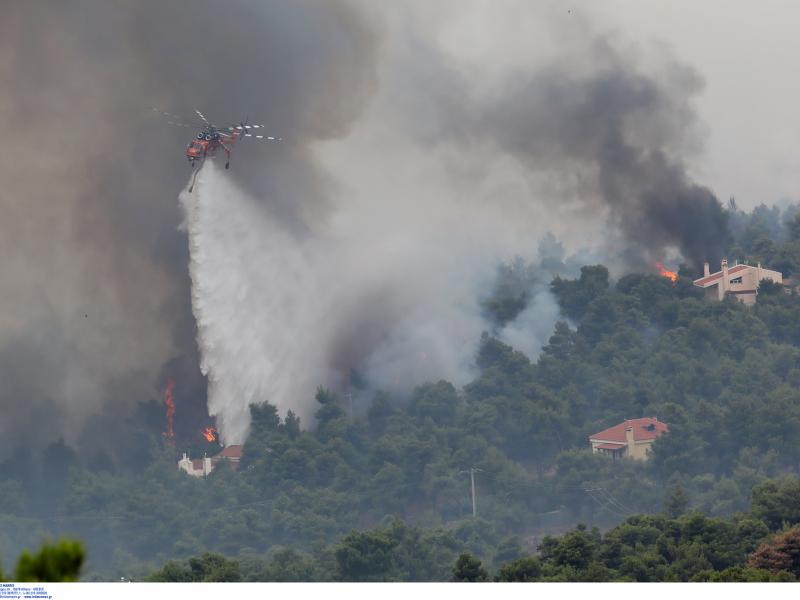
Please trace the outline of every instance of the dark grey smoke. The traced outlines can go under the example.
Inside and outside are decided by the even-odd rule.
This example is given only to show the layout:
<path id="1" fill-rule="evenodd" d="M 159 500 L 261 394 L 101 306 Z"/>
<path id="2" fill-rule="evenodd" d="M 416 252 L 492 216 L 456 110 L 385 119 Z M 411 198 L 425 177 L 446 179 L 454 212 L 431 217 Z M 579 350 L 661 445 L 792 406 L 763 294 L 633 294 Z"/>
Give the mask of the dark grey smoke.
<path id="1" fill-rule="evenodd" d="M 121 411 L 135 402 L 159 398 L 166 377 L 199 377 L 199 370 L 182 368 L 178 374 L 168 372 L 169 361 L 189 357 L 197 365 L 194 324 L 189 298 L 187 238 L 176 231 L 180 218 L 176 199 L 189 174 L 182 152 L 194 131 L 169 127 L 149 110 L 152 106 L 189 115 L 195 106 L 218 123 L 250 116 L 287 140 L 280 147 L 251 144 L 235 153 L 231 172 L 260 198 L 275 198 L 284 204 L 275 207 L 290 226 L 302 223 L 303 212 L 323 212 L 325 179 L 306 150 L 309 141 L 341 135 L 369 96 L 374 82 L 375 39 L 367 23 L 345 2 L 244 0 L 208 1 L 148 0 L 124 3 L 101 0 L 4 1 L 0 32 L 0 122 L 14 149 L 0 154 L 0 237 L 2 296 L 0 300 L 0 367 L 6 376 L 0 384 L 0 454 L 21 441 L 45 443 L 61 432 L 74 441 L 85 418 L 110 405 Z M 205 412 L 205 392 L 184 401 L 186 410 Z M 178 381 L 177 391 L 205 389 L 196 381 Z M 134 372 L 144 383 L 138 386 L 119 384 Z"/>
<path id="2" fill-rule="evenodd" d="M 678 249 L 682 258 L 697 268 L 705 261 L 717 262 L 729 240 L 727 213 L 712 192 L 692 179 L 688 167 L 702 145 L 703 132 L 692 103 L 704 85 L 700 75 L 662 50 L 651 55 L 643 48 L 597 33 L 588 23 L 565 26 L 553 25 L 561 40 L 558 57 L 545 62 L 531 54 L 531 65 L 509 69 L 500 64 L 488 67 L 504 75 L 484 79 L 485 72 L 477 68 L 465 69 L 450 57 L 439 52 L 426 40 L 409 35 L 410 54 L 427 54 L 427 60 L 406 67 L 396 87 L 420 90 L 409 121 L 418 124 L 414 134 L 431 145 L 452 143 L 465 149 L 488 143 L 494 151 L 514 156 L 528 171 L 541 193 L 532 193 L 529 201 L 569 208 L 575 215 L 573 226 L 579 228 L 588 220 L 606 221 L 610 227 L 605 233 L 611 255 L 620 256 L 628 267 L 649 268 Z"/>
<path id="3" fill-rule="evenodd" d="M 636 266 L 651 265 L 656 260 L 662 260 L 670 247 L 678 247 L 683 257 L 696 267 L 706 260 L 718 261 L 728 240 L 727 215 L 711 191 L 691 180 L 684 161 L 696 133 L 695 115 L 691 103 L 702 83 L 696 72 L 669 60 L 654 71 L 644 72 L 637 63 L 638 55 L 624 54 L 607 40 L 598 38 L 589 48 L 594 68 L 583 71 L 569 58 L 531 75 L 521 75 L 496 102 L 480 111 L 489 135 L 501 148 L 517 156 L 534 170 L 555 168 L 573 174 L 579 184 L 575 191 L 587 205 L 595 197 L 608 209 L 609 222 L 620 230 L 627 250 L 628 263 Z"/>
<path id="4" fill-rule="evenodd" d="M 718 257 L 726 237 L 725 215 L 710 191 L 694 183 L 686 168 L 700 143 L 692 102 L 701 85 L 698 75 L 664 55 L 652 63 L 587 29 L 564 31 L 555 60 L 536 57 L 511 69 L 489 56 L 477 65 L 446 52 L 435 28 L 442 16 L 424 2 L 382 6 L 318 0 L 145 0 L 121 4 L 99 0 L 5 1 L 0 28 L 0 122 L 14 147 L 0 155 L 0 282 L 0 351 L 13 382 L 0 388 L 0 451 L 30 436 L 33 419 L 43 437 L 63 431 L 72 436 L 89 415 L 100 415 L 91 431 L 102 438 L 107 420 L 139 400 L 159 400 L 165 378 L 176 377 L 179 414 L 193 409 L 192 423 L 205 415 L 204 384 L 196 370 L 195 320 L 190 312 L 187 239 L 175 230 L 181 218 L 176 200 L 189 172 L 182 154 L 191 131 L 168 127 L 149 110 L 153 106 L 189 115 L 196 106 L 216 122 L 248 116 L 285 140 L 280 146 L 241 142 L 228 175 L 249 193 L 246 200 L 269 205 L 269 229 L 293 236 L 283 251 L 289 259 L 310 248 L 309 285 L 319 296 L 292 296 L 295 274 L 290 267 L 249 287 L 270 294 L 279 284 L 295 308 L 299 297 L 311 306 L 293 321 L 276 312 L 269 318 L 299 332 L 320 355 L 314 365 L 346 375 L 354 366 L 383 380 L 413 383 L 420 378 L 463 371 L 470 352 L 464 340 L 481 329 L 478 295 L 490 287 L 496 263 L 533 250 L 538 236 L 550 228 L 575 251 L 575 238 L 597 237 L 592 245 L 637 266 L 648 266 L 674 249 L 695 264 Z M 316 377 L 296 339 L 290 338 L 297 361 L 284 371 Z M 525 311 L 525 322 L 547 321 L 552 302 Z M 260 314 L 242 314 L 242 331 L 253 331 Z M 529 334 L 512 323 L 514 337 Z M 325 326 L 309 329 L 309 316 Z M 320 150 L 318 140 L 337 140 Z"/>

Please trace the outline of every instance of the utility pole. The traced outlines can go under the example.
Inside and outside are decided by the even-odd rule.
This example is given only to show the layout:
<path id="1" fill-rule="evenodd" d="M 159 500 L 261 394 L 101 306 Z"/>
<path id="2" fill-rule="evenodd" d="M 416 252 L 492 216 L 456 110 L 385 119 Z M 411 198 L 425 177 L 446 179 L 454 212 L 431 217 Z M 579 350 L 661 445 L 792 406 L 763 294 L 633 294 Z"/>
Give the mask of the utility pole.
<path id="1" fill-rule="evenodd" d="M 471 489 L 472 511 L 473 518 L 477 517 L 476 497 L 475 476 L 475 472 L 482 472 L 482 470 L 473 467 L 466 471 L 461 471 L 461 473 L 470 473 Z"/>
<path id="2" fill-rule="evenodd" d="M 346 393 L 346 397 L 348 401 L 348 410 L 349 416 L 352 420 L 353 412 L 352 397 L 352 393 L 353 392 L 349 391 Z"/>

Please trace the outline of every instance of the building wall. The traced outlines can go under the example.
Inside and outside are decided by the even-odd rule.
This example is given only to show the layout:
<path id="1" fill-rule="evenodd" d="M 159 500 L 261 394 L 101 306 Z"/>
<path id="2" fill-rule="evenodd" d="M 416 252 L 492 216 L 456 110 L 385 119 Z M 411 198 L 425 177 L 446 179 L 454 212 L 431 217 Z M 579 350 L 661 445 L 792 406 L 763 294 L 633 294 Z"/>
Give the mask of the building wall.
<path id="1" fill-rule="evenodd" d="M 207 476 L 214 469 L 210 458 L 206 457 L 202 458 L 202 468 L 196 470 L 191 459 L 190 460 L 184 452 L 182 459 L 178 463 L 178 468 L 184 471 L 191 476 L 200 477 Z"/>
<path id="2" fill-rule="evenodd" d="M 645 441 L 640 441 L 635 443 L 632 448 L 632 450 L 630 446 L 628 450 L 629 456 L 637 460 L 648 460 L 649 456 L 649 451 L 652 445 L 654 440 L 647 440 Z"/>
<path id="3" fill-rule="evenodd" d="M 195 471 L 194 467 L 190 459 L 189 460 L 184 453 L 184 457 L 180 460 L 178 464 L 178 468 L 183 471 L 192 476 L 201 477 L 203 474 L 202 470 Z"/>
<path id="4" fill-rule="evenodd" d="M 729 291 L 735 295 L 739 300 L 748 305 L 755 304 L 758 286 L 762 280 L 766 279 L 781 284 L 782 282 L 782 273 L 762 268 L 758 267 L 750 267 L 745 270 L 735 274 L 729 278 Z"/>
<path id="5" fill-rule="evenodd" d="M 623 457 L 630 457 L 636 460 L 648 460 L 650 449 L 654 441 L 655 440 L 645 440 L 641 441 L 636 441 L 632 444 L 622 445 L 620 447 L 626 449 L 622 454 Z M 608 441 L 596 440 L 590 440 L 593 453 L 600 454 L 608 454 L 597 448 L 601 445 L 608 443 Z"/>
<path id="6" fill-rule="evenodd" d="M 747 305 L 755 305 L 757 294 L 757 289 L 760 282 L 765 279 L 781 284 L 783 283 L 783 275 L 779 272 L 763 268 L 759 265 L 755 266 L 747 265 L 745 268 L 731 274 L 725 260 L 722 266 L 722 277 L 716 282 L 705 289 L 706 298 L 711 299 L 722 300 L 727 292 L 731 293 L 740 301 Z"/>

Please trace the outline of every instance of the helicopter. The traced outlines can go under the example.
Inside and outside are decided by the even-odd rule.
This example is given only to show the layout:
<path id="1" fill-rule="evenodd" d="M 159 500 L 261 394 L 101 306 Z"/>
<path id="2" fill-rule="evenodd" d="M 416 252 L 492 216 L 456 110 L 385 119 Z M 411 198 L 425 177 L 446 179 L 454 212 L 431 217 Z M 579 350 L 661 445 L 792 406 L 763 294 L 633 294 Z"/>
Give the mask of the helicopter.
<path id="1" fill-rule="evenodd" d="M 207 157 L 213 157 L 219 149 L 223 150 L 226 155 L 225 169 L 229 169 L 232 149 L 234 144 L 243 137 L 267 141 L 282 141 L 281 137 L 269 136 L 251 132 L 265 127 L 264 125 L 254 124 L 248 124 L 248 119 L 241 121 L 236 125 L 218 127 L 210 122 L 198 109 L 193 110 L 202 122 L 192 124 L 183 122 L 187 120 L 175 115 L 154 108 L 153 110 L 168 118 L 175 119 L 167 122 L 171 125 L 185 127 L 202 127 L 186 148 L 186 157 L 193 170 L 198 163 L 202 164 Z"/>

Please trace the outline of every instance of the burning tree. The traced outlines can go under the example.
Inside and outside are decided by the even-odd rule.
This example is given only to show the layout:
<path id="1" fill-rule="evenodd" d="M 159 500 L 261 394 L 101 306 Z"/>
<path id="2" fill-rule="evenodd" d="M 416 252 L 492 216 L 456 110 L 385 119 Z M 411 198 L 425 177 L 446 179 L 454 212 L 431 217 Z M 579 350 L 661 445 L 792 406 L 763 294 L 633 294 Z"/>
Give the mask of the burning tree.
<path id="1" fill-rule="evenodd" d="M 659 274 L 663 277 L 667 278 L 671 280 L 673 284 L 677 281 L 678 277 L 678 273 L 667 269 L 665 267 L 662 262 L 656 262 L 655 265 L 659 270 Z"/>
<path id="2" fill-rule="evenodd" d="M 218 433 L 215 427 L 211 426 L 205 428 L 202 432 L 202 434 L 208 442 L 213 442 L 217 440 Z"/>
<path id="3" fill-rule="evenodd" d="M 175 413 L 175 406 L 173 394 L 175 384 L 174 380 L 170 379 L 167 382 L 164 395 L 164 403 L 166 407 L 166 416 L 167 428 L 163 435 L 167 440 L 174 440 L 173 420 Z"/>
<path id="4" fill-rule="evenodd" d="M 748 566 L 767 570 L 773 572 L 785 571 L 800 576 L 800 527 L 795 527 L 776 535 L 773 539 L 757 548 L 748 558 Z"/>

